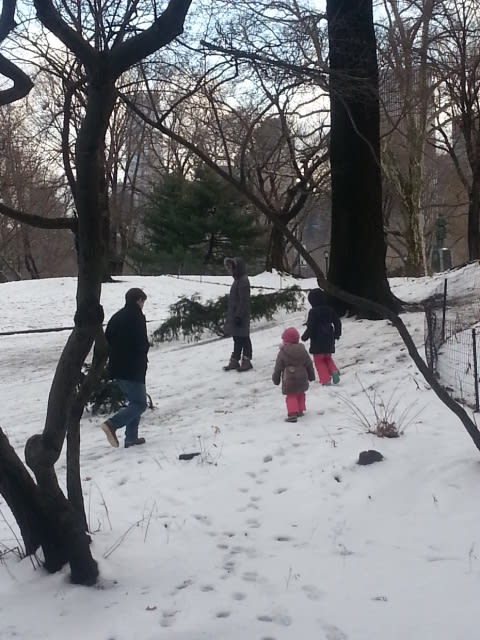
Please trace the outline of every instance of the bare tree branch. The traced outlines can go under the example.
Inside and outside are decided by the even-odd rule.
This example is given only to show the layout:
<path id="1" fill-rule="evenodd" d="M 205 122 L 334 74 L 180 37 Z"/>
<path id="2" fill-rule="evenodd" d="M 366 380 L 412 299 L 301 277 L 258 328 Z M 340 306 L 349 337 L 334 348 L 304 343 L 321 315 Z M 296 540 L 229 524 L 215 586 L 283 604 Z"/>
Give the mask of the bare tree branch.
<path id="1" fill-rule="evenodd" d="M 190 7 L 192 0 L 170 0 L 167 7 L 147 30 L 123 42 L 113 49 L 111 53 L 111 69 L 116 78 L 128 68 L 136 64 L 170 42 L 183 32 L 184 21 Z"/>
<path id="2" fill-rule="evenodd" d="M 65 22 L 51 0 L 34 0 L 34 5 L 39 19 L 45 27 L 46 27 L 55 35 L 90 69 L 94 67 L 98 54 L 82 36 Z"/>
<path id="3" fill-rule="evenodd" d="M 13 87 L 0 91 L 0 105 L 4 105 L 9 104 L 26 96 L 33 87 L 33 83 L 29 76 L 18 67 L 10 61 L 2 54 L 0 54 L 0 74 L 13 81 Z M 3 0 L 2 9 L 0 16 L 0 44 L 4 40 L 15 27 L 15 18 L 16 0 Z"/>
<path id="4" fill-rule="evenodd" d="M 329 73 L 327 67 L 310 67 L 303 65 L 298 65 L 287 62 L 264 55 L 239 49 L 222 47 L 208 42 L 202 39 L 200 44 L 210 51 L 224 54 L 238 60 L 246 60 L 257 64 L 284 70 L 313 80 L 321 87 L 325 90 L 328 90 L 327 80 Z"/>
<path id="5" fill-rule="evenodd" d="M 16 210 L 0 202 L 0 213 L 9 218 L 30 226 L 46 229 L 67 229 L 75 232 L 77 223 L 75 218 L 52 218 L 44 217 L 39 215 L 31 214 Z"/>

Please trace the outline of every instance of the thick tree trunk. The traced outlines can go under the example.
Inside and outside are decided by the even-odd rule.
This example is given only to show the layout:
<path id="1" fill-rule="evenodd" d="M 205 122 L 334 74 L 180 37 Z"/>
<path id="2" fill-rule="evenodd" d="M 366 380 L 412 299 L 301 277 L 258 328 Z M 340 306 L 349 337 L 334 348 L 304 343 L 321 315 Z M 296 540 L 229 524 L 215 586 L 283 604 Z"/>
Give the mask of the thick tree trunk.
<path id="1" fill-rule="evenodd" d="M 469 260 L 475 260 L 480 259 L 480 164 L 479 168 L 472 177 L 472 183 L 469 195 L 468 222 L 468 242 Z"/>
<path id="2" fill-rule="evenodd" d="M 67 432 L 67 491 L 68 499 L 77 513 L 83 525 L 85 531 L 88 531 L 88 524 L 85 512 L 81 478 L 80 461 L 80 421 L 87 401 L 99 380 L 104 369 L 107 358 L 107 345 L 104 333 L 100 328 L 96 336 L 94 353 L 91 366 L 87 375 L 84 379 L 71 410 L 71 417 Z"/>
<path id="3" fill-rule="evenodd" d="M 90 83 L 84 121 L 78 135 L 76 149 L 77 184 L 76 201 L 78 216 L 78 255 L 79 267 L 75 327 L 65 346 L 56 369 L 49 396 L 46 422 L 43 434 L 29 438 L 25 450 L 26 462 L 33 471 L 37 481 L 40 504 L 49 518 L 54 518 L 61 540 L 57 547 L 70 564 L 72 581 L 83 584 L 94 584 L 98 575 L 98 567 L 91 555 L 82 504 L 84 499 L 79 497 L 79 468 L 71 470 L 70 486 L 75 495 L 75 506 L 66 499 L 59 487 L 54 468 L 62 448 L 69 425 L 70 433 L 70 464 L 73 452 L 78 456 L 79 438 L 77 431 L 81 413 L 78 401 L 77 388 L 81 380 L 81 368 L 97 336 L 102 330 L 103 310 L 100 304 L 101 284 L 107 252 L 103 230 L 107 207 L 103 149 L 103 141 L 114 98 L 114 83 L 106 81 L 107 73 L 99 68 L 97 76 Z M 58 566 L 52 566 L 49 570 L 57 570 Z"/>
<path id="4" fill-rule="evenodd" d="M 72 187 L 78 218 L 75 231 L 78 263 L 77 307 L 74 320 L 75 327 L 65 346 L 57 366 L 50 391 L 45 426 L 42 434 L 30 437 L 25 446 L 25 459 L 37 479 L 35 484 L 0 430 L 0 492 L 6 499 L 19 525 L 29 553 L 42 545 L 47 571 L 58 571 L 67 561 L 70 565 L 72 582 L 85 585 L 96 583 L 98 567 L 90 552 L 81 492 L 79 464 L 79 422 L 86 398 L 87 384 L 78 391 L 82 366 L 95 340 L 102 336 L 103 309 L 100 304 L 102 278 L 105 274 L 108 242 L 108 207 L 104 149 L 105 136 L 115 97 L 115 81 L 123 72 L 171 41 L 183 31 L 183 24 L 192 0 L 171 0 L 161 15 L 157 16 L 150 27 L 126 41 L 120 38 L 114 50 L 95 50 L 63 20 L 53 3 L 34 0 L 37 15 L 43 25 L 61 40 L 83 64 L 87 75 L 85 113 L 77 138 L 75 151 L 76 183 Z M 74 456 L 76 467 L 70 472 L 69 483 L 72 493 L 72 503 L 65 497 L 59 486 L 55 472 L 55 466 L 64 444 L 67 427 L 70 431 L 69 464 Z M 5 68 L 5 61 L 0 55 L 0 62 L 6 76 L 14 81 L 16 90 L 20 80 Z M 13 25 L 15 3 L 12 7 L 10 18 Z"/>
<path id="5" fill-rule="evenodd" d="M 63 497 L 51 493 L 50 497 L 39 489 L 9 443 L 5 435 L 0 429 L 0 458 L 2 463 L 0 467 L 0 492 L 10 508 L 19 526 L 27 555 L 31 555 L 41 546 L 44 556 L 44 565 L 47 571 L 52 572 L 58 571 L 69 559 L 66 546 L 67 540 L 64 535 L 63 522 L 74 515 Z M 83 557 L 72 565 L 72 580 L 84 584 L 92 584 L 92 578 L 84 576 Z"/>
<path id="6" fill-rule="evenodd" d="M 287 267 L 285 254 L 286 248 L 286 240 L 282 231 L 275 226 L 272 226 L 269 240 L 267 256 L 266 270 L 271 272 L 273 268 L 280 272 L 286 271 Z"/>
<path id="7" fill-rule="evenodd" d="M 76 512 L 84 530 L 88 532 L 88 524 L 85 512 L 80 469 L 80 417 L 72 416 L 67 432 L 67 468 L 66 472 L 67 494 L 70 503 Z"/>
<path id="8" fill-rule="evenodd" d="M 57 571 L 67 561 L 70 565 L 72 582 L 89 585 L 94 583 L 98 575 L 98 568 L 90 553 L 90 538 L 86 535 L 83 519 L 65 497 L 59 487 L 54 467 L 62 449 L 67 426 L 71 418 L 71 411 L 82 365 L 91 347 L 93 341 L 91 325 L 81 326 L 85 319 L 85 315 L 77 313 L 75 320 L 77 325 L 70 336 L 63 351 L 56 369 L 49 396 L 46 422 L 43 434 L 30 437 L 25 446 L 25 460 L 34 473 L 37 483 L 37 492 L 39 503 L 46 520 L 46 525 L 50 533 L 55 533 L 45 541 L 57 555 L 53 562 L 49 560 L 43 543 L 47 571 Z"/>
<path id="9" fill-rule="evenodd" d="M 27 555 L 34 553 L 41 544 L 42 538 L 40 527 L 41 516 L 38 501 L 35 494 L 36 485 L 8 441 L 2 430 L 0 428 L 0 493 L 11 510 L 20 529 Z"/>
<path id="10" fill-rule="evenodd" d="M 327 0 L 327 11 L 329 30 L 330 64 L 331 135 L 330 150 L 332 197 L 332 222 L 329 279 L 335 286 L 356 295 L 379 303 L 392 310 L 399 309 L 399 303 L 390 291 L 385 269 L 386 245 L 383 228 L 382 211 L 380 157 L 380 136 L 376 47 L 371 0 Z M 341 313 L 348 311 L 357 313 L 361 310 L 338 300 L 331 300 Z"/>

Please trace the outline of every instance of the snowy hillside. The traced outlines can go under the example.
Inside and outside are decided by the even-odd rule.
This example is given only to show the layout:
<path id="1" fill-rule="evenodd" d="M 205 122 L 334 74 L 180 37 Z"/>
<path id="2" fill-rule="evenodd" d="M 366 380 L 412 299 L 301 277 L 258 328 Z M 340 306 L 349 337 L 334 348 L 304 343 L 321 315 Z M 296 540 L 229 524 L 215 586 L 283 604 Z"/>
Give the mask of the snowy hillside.
<path id="1" fill-rule="evenodd" d="M 150 349 L 147 387 L 156 408 L 145 413 L 139 431 L 148 441 L 144 447 L 112 449 L 98 426 L 102 419 L 86 414 L 82 422 L 82 477 L 95 557 L 102 575 L 97 588 L 70 586 L 67 572 L 49 576 L 8 550 L 18 545 L 16 524 L 0 498 L 0 640 L 133 640 L 472 640 L 479 635 L 474 615 L 480 593 L 479 522 L 480 456 L 458 420 L 441 404 L 412 364 L 398 335 L 389 323 L 345 319 L 335 358 L 342 374 L 339 387 L 325 387 L 313 382 L 307 394 L 307 414 L 296 424 L 285 423 L 285 399 L 270 380 L 282 330 L 289 325 L 301 329 L 308 307 L 302 312 L 278 315 L 274 322 L 257 324 L 252 334 L 254 370 L 244 373 L 221 371 L 232 350 L 229 338 L 197 343 L 168 343 Z M 50 379 L 69 331 L 0 336 L 1 425 L 21 456 L 27 436 L 42 430 Z M 3 305 L 0 332 L 69 327 L 74 313 L 75 285 L 73 278 L 0 284 Z M 230 278 L 179 278 L 127 277 L 122 283 L 105 285 L 102 299 L 107 318 L 122 305 L 125 291 L 132 286 L 142 286 L 149 296 L 144 308 L 150 332 L 157 328 L 179 296 L 199 292 L 204 300 L 228 293 Z M 362 428 L 354 412 L 373 413 L 364 388 L 375 390 L 377 402 L 396 403 L 395 417 L 408 409 L 405 434 L 398 439 L 378 439 Z M 409 301 L 422 300 L 440 284 L 436 279 L 399 279 L 391 282 L 395 294 Z M 251 285 L 278 289 L 294 282 L 273 273 L 251 277 Z M 414 312 L 403 317 L 420 349 L 423 342 L 423 314 Z M 367 467 L 356 465 L 359 451 L 374 448 L 384 454 L 384 461 Z M 472 266 L 452 274 L 459 286 L 470 279 Z M 179 461 L 179 453 L 201 451 L 192 461 Z M 58 464 L 59 479 L 64 480 L 64 458 Z M 302 280 L 302 289 L 316 286 L 314 280 Z"/>

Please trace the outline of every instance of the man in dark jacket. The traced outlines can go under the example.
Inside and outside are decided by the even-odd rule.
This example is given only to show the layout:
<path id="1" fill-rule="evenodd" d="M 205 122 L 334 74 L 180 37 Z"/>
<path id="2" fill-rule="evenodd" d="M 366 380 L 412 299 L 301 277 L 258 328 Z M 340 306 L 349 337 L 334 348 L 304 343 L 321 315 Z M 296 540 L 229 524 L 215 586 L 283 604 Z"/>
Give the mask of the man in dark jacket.
<path id="1" fill-rule="evenodd" d="M 326 385 L 332 380 L 337 385 L 341 377 L 331 354 L 335 352 L 335 340 L 340 339 L 342 328 L 341 321 L 334 309 L 327 304 L 324 292 L 318 288 L 310 291 L 308 295 L 308 300 L 312 307 L 308 314 L 307 327 L 302 337 L 303 341 L 310 340 L 310 346 L 309 351 L 313 356 L 320 383 Z"/>
<path id="2" fill-rule="evenodd" d="M 145 438 L 138 438 L 138 428 L 141 416 L 147 406 L 145 379 L 148 360 L 147 355 L 149 348 L 146 326 L 146 320 L 142 310 L 147 296 L 140 288 L 131 288 L 125 295 L 126 305 L 113 315 L 107 325 L 105 333 L 109 348 L 109 369 L 111 377 L 116 380 L 117 384 L 128 399 L 128 405 L 100 425 L 112 447 L 119 447 L 116 430 L 125 426 L 125 447 L 144 444 Z"/>
<path id="3" fill-rule="evenodd" d="M 231 273 L 234 279 L 230 290 L 225 328 L 225 332 L 233 338 L 234 346 L 229 363 L 224 367 L 224 371 L 235 370 L 242 372 L 253 368 L 251 363 L 252 355 L 252 346 L 250 338 L 250 283 L 246 271 L 245 264 L 242 258 L 226 258 L 224 262 L 225 266 Z"/>

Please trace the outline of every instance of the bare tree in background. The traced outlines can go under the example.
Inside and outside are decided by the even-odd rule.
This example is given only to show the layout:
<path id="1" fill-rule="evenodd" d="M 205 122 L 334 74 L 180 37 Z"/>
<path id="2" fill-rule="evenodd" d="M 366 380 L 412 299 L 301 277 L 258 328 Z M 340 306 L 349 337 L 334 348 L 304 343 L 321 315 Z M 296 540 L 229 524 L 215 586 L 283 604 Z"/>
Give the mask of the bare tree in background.
<path id="1" fill-rule="evenodd" d="M 468 202 L 467 229 L 468 256 L 471 261 L 480 258 L 480 49 L 479 45 L 480 33 L 480 8 L 477 2 L 470 0 L 460 0 L 456 2 L 440 0 L 436 18 L 439 35 L 430 51 L 430 64 L 440 82 L 439 99 L 439 116 L 436 123 L 436 128 L 441 148 L 449 154 L 458 177 L 465 190 Z"/>
<path id="2" fill-rule="evenodd" d="M 262 78 L 261 70 L 245 61 L 233 72 L 228 55 L 221 65 L 217 59 L 210 71 L 201 75 L 193 69 L 188 74 L 186 68 L 177 72 L 175 89 L 170 96 L 159 92 L 154 68 L 145 69 L 151 101 L 150 105 L 139 108 L 134 99 L 125 92 L 125 101 L 166 139 L 176 143 L 187 140 L 208 158 L 207 164 L 231 182 L 240 186 L 244 193 L 252 193 L 268 212 L 284 225 L 288 225 L 301 236 L 301 223 L 311 207 L 315 194 L 325 187 L 325 179 L 328 175 L 326 116 L 318 102 L 318 96 L 304 93 L 301 86 L 285 77 Z M 286 239 L 269 217 L 252 202 L 263 218 L 262 224 L 268 227 L 270 239 L 266 265 L 267 269 L 287 270 L 291 268 Z M 245 91 L 245 85 L 255 78 L 255 90 Z"/>
<path id="3" fill-rule="evenodd" d="M 62 179 L 51 171 L 50 159 L 45 156 L 43 147 L 38 145 L 37 136 L 29 131 L 25 124 L 33 119 L 30 105 L 9 105 L 0 110 L 0 192 L 3 203 L 9 207 L 26 211 L 34 211 L 48 219 L 66 217 L 68 203 Z M 42 230 L 4 216 L 0 216 L 0 270 L 4 275 L 4 279 L 20 279 L 26 277 L 37 278 L 41 276 L 63 275 L 67 272 L 74 275 L 76 263 L 73 234 L 59 230 Z M 45 242 L 45 233 L 49 233 L 49 242 Z"/>
<path id="4" fill-rule="evenodd" d="M 33 83 L 31 79 L 19 66 L 14 63 L 2 53 L 0 53 L 0 76 L 8 79 L 11 83 L 10 87 L 0 90 L 0 105 L 5 105 L 10 104 L 27 96 L 33 87 Z M 0 15 L 0 45 L 4 42 L 15 28 L 15 22 L 16 0 L 2 0 L 2 9 Z"/>
<path id="5" fill-rule="evenodd" d="M 384 127 L 382 158 L 382 167 L 398 202 L 400 216 L 391 220 L 386 232 L 391 231 L 391 243 L 395 245 L 396 237 L 403 246 L 406 275 L 413 276 L 427 275 L 429 271 L 429 256 L 426 244 L 427 237 L 432 228 L 429 209 L 428 187 L 426 173 L 430 155 L 430 166 L 434 161 L 435 150 L 432 144 L 431 128 L 434 120 L 434 106 L 435 80 L 428 61 L 430 48 L 434 35 L 432 17 L 437 0 L 424 0 L 420 8 L 412 1 L 384 0 L 385 28 L 380 44 L 383 73 L 380 78 L 380 94 Z"/>
<path id="6" fill-rule="evenodd" d="M 145 123 L 140 119 L 120 101 L 116 101 L 107 131 L 106 164 L 109 188 L 109 228 L 108 251 L 108 276 L 122 275 L 128 250 L 137 236 L 140 224 L 139 210 L 145 199 L 144 195 L 149 183 L 146 169 L 150 138 Z"/>
<path id="7" fill-rule="evenodd" d="M 379 84 L 372 1 L 344 2 L 340 0 L 327 0 L 330 50 L 329 56 L 330 74 L 331 135 L 330 158 L 332 173 L 332 230 L 329 278 L 335 285 L 345 290 L 378 302 L 393 310 L 399 309 L 399 302 L 390 291 L 385 268 L 386 248 L 383 225 L 380 153 Z M 361 311 L 339 303 L 338 310 Z"/>
<path id="8" fill-rule="evenodd" d="M 51 0 L 34 0 L 36 15 L 42 26 L 59 40 L 73 55 L 84 71 L 85 93 L 83 116 L 75 143 L 75 172 L 70 178 L 77 215 L 78 272 L 75 325 L 58 362 L 49 395 L 44 432 L 30 438 L 25 445 L 25 460 L 35 476 L 35 483 L 0 429 L 0 490 L 18 522 L 28 553 L 33 553 L 39 545 L 43 548 L 46 569 L 53 573 L 69 562 L 72 582 L 92 585 L 98 577 L 98 567 L 90 552 L 79 472 L 79 424 L 85 403 L 104 366 L 106 354 L 103 330 L 103 310 L 100 303 L 101 285 L 107 254 L 105 227 L 108 221 L 107 178 L 105 151 L 105 138 L 116 97 L 116 83 L 123 73 L 175 39 L 182 31 L 191 0 L 171 0 L 160 13 L 153 7 L 145 7 L 140 12 L 137 2 L 116 3 L 106 6 L 77 4 L 77 12 L 70 11 L 70 5 L 57 8 Z M 67 436 L 67 499 L 59 486 L 54 466 L 60 454 Z M 87 378 L 81 383 L 81 367 L 95 342 L 94 363 Z M 151 8 L 155 17 L 149 21 L 141 16 L 152 15 Z"/>
<path id="9" fill-rule="evenodd" d="M 22 39 L 23 48 L 29 51 L 37 71 L 38 85 L 33 93 L 35 108 L 34 124 L 38 140 L 42 140 L 43 152 L 49 157 L 50 165 L 57 168 L 68 181 L 71 191 L 75 193 L 75 142 L 82 122 L 86 97 L 85 71 L 74 56 L 59 45 L 55 46 L 28 33 Z M 116 100 L 105 138 L 105 152 L 108 180 L 107 186 L 108 210 L 109 217 L 105 225 L 106 241 L 108 245 L 108 256 L 105 266 L 104 282 L 122 273 L 127 250 L 137 231 L 139 195 L 142 189 L 136 182 L 142 180 L 142 171 L 145 166 L 148 138 L 144 125 L 120 101 Z M 123 75 L 120 84 L 135 86 L 141 97 L 142 92 L 135 71 Z"/>
<path id="10" fill-rule="evenodd" d="M 332 223 L 329 280 L 344 291 L 380 302 L 392 309 L 399 308 L 399 302 L 391 293 L 387 279 L 385 262 L 386 250 L 382 213 L 379 129 L 378 74 L 372 4 L 367 0 L 354 3 L 335 0 L 327 1 L 327 16 L 301 3 L 255 2 L 245 0 L 234 4 L 240 15 L 231 31 L 223 30 L 212 36 L 206 45 L 210 51 L 229 56 L 236 65 L 247 62 L 261 70 L 264 78 L 282 74 L 306 90 L 321 90 L 324 99 L 329 97 L 331 118 L 330 141 L 330 157 L 332 200 Z M 339 311 L 360 311 L 337 301 Z M 325 28 L 328 22 L 328 48 Z"/>

